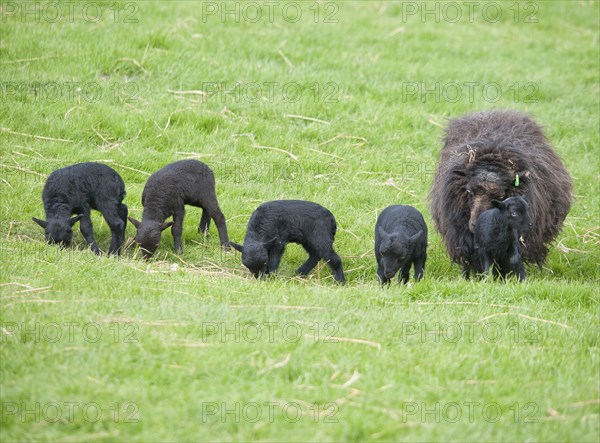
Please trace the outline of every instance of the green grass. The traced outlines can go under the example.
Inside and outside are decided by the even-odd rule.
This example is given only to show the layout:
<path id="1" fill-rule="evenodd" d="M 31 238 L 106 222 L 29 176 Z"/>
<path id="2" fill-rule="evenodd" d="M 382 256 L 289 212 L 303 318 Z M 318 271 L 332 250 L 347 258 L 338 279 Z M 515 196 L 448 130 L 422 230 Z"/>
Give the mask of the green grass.
<path id="1" fill-rule="evenodd" d="M 499 4 L 503 13 L 497 24 L 485 19 L 479 4 L 471 21 L 464 6 L 460 22 L 448 23 L 455 15 L 441 3 L 439 16 L 420 17 L 422 2 L 320 2 L 318 22 L 313 2 L 301 2 L 302 16 L 295 24 L 292 8 L 283 16 L 283 3 L 275 4 L 271 23 L 268 6 L 259 2 L 263 16 L 256 24 L 252 9 L 221 19 L 221 9 L 236 4 L 179 2 L 95 3 L 85 16 L 83 2 L 63 11 L 57 23 L 47 3 L 1 2 L 0 61 L 2 104 L 0 108 L 1 200 L 0 230 L 1 302 L 0 384 L 2 409 L 1 441 L 599 441 L 598 285 L 599 281 L 599 97 L 598 2 L 521 2 L 517 21 L 513 2 Z M 305 255 L 299 246 L 289 246 L 276 278 L 256 282 L 242 266 L 239 254 L 222 254 L 214 224 L 206 240 L 196 233 L 201 210 L 189 207 L 184 225 L 184 253 L 176 257 L 168 230 L 154 260 L 144 263 L 130 246 L 120 258 L 94 257 L 78 232 L 73 249 L 60 251 L 44 244 L 42 232 L 30 219 L 44 215 L 40 196 L 46 176 L 55 168 L 82 161 L 103 161 L 116 169 L 126 181 L 131 216 L 141 217 L 141 194 L 147 175 L 168 163 L 185 158 L 201 158 L 215 171 L 218 194 L 232 240 L 242 241 L 249 216 L 260 202 L 282 198 L 300 198 L 319 202 L 334 212 L 340 228 L 334 245 L 343 259 L 348 285 L 339 288 L 322 264 L 304 281 L 292 277 Z M 542 126 L 573 177 L 575 201 L 543 269 L 530 267 L 524 284 L 462 280 L 433 228 L 426 203 L 446 118 L 493 107 L 528 111 Z M 417 285 L 379 289 L 372 250 L 375 217 L 387 204 L 412 204 L 423 212 L 431 229 L 425 279 Z M 111 233 L 99 215 L 94 215 L 96 239 L 106 249 Z M 406 16 L 408 4 L 417 6 L 417 14 Z M 535 8 L 536 23 L 523 23 Z M 176 91 L 216 92 L 207 96 Z M 22 15 L 26 6 L 40 15 Z"/>

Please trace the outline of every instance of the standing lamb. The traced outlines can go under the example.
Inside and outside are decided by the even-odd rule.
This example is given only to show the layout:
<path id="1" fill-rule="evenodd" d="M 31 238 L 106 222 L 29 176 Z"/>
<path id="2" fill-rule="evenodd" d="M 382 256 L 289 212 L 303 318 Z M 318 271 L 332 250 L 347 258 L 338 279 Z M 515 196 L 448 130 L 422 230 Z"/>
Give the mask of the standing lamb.
<path id="1" fill-rule="evenodd" d="M 135 240 L 142 248 L 144 257 L 148 258 L 152 256 L 160 244 L 162 231 L 172 226 L 171 230 L 174 241 L 174 248 L 177 253 L 182 253 L 182 243 L 183 221 L 185 214 L 185 205 L 199 206 L 203 210 L 198 231 L 207 234 L 211 218 L 215 221 L 218 231 L 222 248 L 229 250 L 229 240 L 225 218 L 219 207 L 215 190 L 215 181 L 213 173 L 208 166 L 198 160 L 182 160 L 170 164 L 152 174 L 148 179 L 142 194 L 143 213 L 141 222 L 131 217 L 128 218 L 137 229 Z M 173 221 L 165 223 L 165 219 L 173 215 Z"/>
<path id="2" fill-rule="evenodd" d="M 523 259 L 527 262 L 542 265 L 545 261 L 548 251 L 547 244 L 557 236 L 570 209 L 572 188 L 570 176 L 549 144 L 540 126 L 523 113 L 509 110 L 495 110 L 472 114 L 450 120 L 439 164 L 430 194 L 430 208 L 433 220 L 443 239 L 451 259 L 463 266 L 463 274 L 467 279 L 471 272 L 482 272 L 474 245 L 474 232 L 476 221 L 482 212 L 492 207 L 492 200 L 503 200 L 509 197 L 523 195 L 529 204 L 534 227 L 524 238 L 525 244 L 522 249 Z"/>
<path id="3" fill-rule="evenodd" d="M 317 203 L 297 200 L 280 200 L 265 203 L 259 206 L 253 213 L 249 221 L 243 246 L 232 242 L 232 246 L 242 253 L 242 262 L 253 274 L 257 278 L 275 272 L 278 268 L 287 243 L 296 243 L 301 244 L 310 256 L 303 265 L 299 267 L 296 273 L 305 277 L 316 265 L 320 259 L 325 260 L 331 269 L 335 280 L 341 284 L 345 282 L 341 259 L 332 247 L 337 228 L 335 219 L 331 212 Z"/>
<path id="4" fill-rule="evenodd" d="M 489 275 L 490 269 L 494 264 L 493 273 L 504 278 L 510 273 L 514 273 L 520 281 L 524 280 L 526 275 L 520 251 L 519 239 L 522 234 L 530 231 L 533 226 L 529 211 L 529 206 L 524 197 L 510 197 L 503 201 L 491 200 L 494 208 L 484 211 L 478 219 L 475 228 L 475 245 L 483 271 Z"/>
<path id="5" fill-rule="evenodd" d="M 100 211 L 110 228 L 112 236 L 108 254 L 119 253 L 124 237 L 128 211 L 127 206 L 122 203 L 125 196 L 125 185 L 118 173 L 111 168 L 103 164 L 90 162 L 73 165 L 56 170 L 50 174 L 43 189 L 42 198 L 46 216 L 46 221 L 33 217 L 33 221 L 44 229 L 46 241 L 51 244 L 55 243 L 64 246 L 69 246 L 73 238 L 72 226 L 80 220 L 80 229 L 82 234 L 94 253 L 100 255 L 101 251 L 95 241 L 90 213 L 91 208 Z M 71 218 L 72 213 L 77 215 Z"/>
<path id="6" fill-rule="evenodd" d="M 408 281 L 410 268 L 414 264 L 415 278 L 417 282 L 422 278 L 426 259 L 427 239 L 427 227 L 422 215 L 418 210 L 411 206 L 393 205 L 384 209 L 378 218 L 375 229 L 375 254 L 378 265 L 377 273 L 382 285 L 388 284 L 400 268 L 401 270 L 397 281 L 402 280 L 405 285 Z"/>

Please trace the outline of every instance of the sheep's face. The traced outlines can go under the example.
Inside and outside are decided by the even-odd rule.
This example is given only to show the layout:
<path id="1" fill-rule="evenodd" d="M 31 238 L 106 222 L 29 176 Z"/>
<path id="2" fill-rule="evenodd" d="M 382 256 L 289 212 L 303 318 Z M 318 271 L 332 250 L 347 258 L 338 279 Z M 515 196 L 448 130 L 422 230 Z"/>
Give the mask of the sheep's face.
<path id="1" fill-rule="evenodd" d="M 46 241 L 50 244 L 56 244 L 60 246 L 66 247 L 70 246 L 73 236 L 72 226 L 67 223 L 54 221 L 50 221 L 47 226 L 45 230 L 45 237 Z"/>
<path id="2" fill-rule="evenodd" d="M 139 245 L 142 250 L 144 257 L 147 258 L 151 257 L 159 246 L 161 239 L 161 233 L 160 229 L 152 228 L 145 228 L 143 225 L 137 232 L 135 238 L 135 242 Z"/>
<path id="3" fill-rule="evenodd" d="M 528 203 L 523 197 L 511 197 L 498 204 L 500 202 L 493 202 L 494 206 L 499 207 L 500 209 L 505 211 L 509 226 L 520 233 L 526 233 L 530 231 L 533 226 Z"/>
<path id="4" fill-rule="evenodd" d="M 130 217 L 128 218 L 136 228 L 137 232 L 134 239 L 142 251 L 144 258 L 150 258 L 154 253 L 160 244 L 162 231 L 172 225 L 174 222 L 162 223 L 163 222 L 146 221 L 140 222 Z"/>
<path id="5" fill-rule="evenodd" d="M 268 251 L 262 243 L 256 243 L 254 244 L 244 245 L 242 255 L 242 262 L 257 279 L 266 272 L 266 267 L 268 259 Z"/>
<path id="6" fill-rule="evenodd" d="M 528 173 L 524 172 L 517 174 L 498 168 L 490 169 L 488 165 L 486 168 L 475 169 L 470 171 L 454 171 L 456 175 L 461 176 L 464 181 L 464 190 L 469 209 L 469 220 L 468 225 L 471 232 L 475 232 L 475 224 L 482 212 L 493 207 L 492 200 L 502 200 L 514 195 L 518 192 L 516 185 L 520 185 L 520 182 L 524 181 Z"/>
<path id="7" fill-rule="evenodd" d="M 403 233 L 386 234 L 380 227 L 381 244 L 380 242 L 379 253 L 381 257 L 381 263 L 385 277 L 389 279 L 393 277 L 398 271 L 402 267 L 410 260 L 414 252 L 416 242 L 422 234 L 422 230 L 410 237 Z"/>
<path id="8" fill-rule="evenodd" d="M 71 244 L 73 236 L 72 226 L 81 219 L 82 215 L 78 215 L 69 219 L 52 219 L 45 221 L 35 218 L 32 220 L 44 229 L 46 242 L 50 244 L 56 244 L 62 247 L 67 247 Z"/>

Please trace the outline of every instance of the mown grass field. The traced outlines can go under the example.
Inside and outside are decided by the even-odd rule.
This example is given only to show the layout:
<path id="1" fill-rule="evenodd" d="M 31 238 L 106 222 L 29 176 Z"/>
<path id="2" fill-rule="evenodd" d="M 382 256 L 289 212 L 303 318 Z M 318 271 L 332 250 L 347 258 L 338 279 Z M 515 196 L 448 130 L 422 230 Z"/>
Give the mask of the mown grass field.
<path id="1" fill-rule="evenodd" d="M 0 2 L 1 277 L 0 342 L 1 441 L 599 441 L 599 149 L 599 3 L 578 1 L 476 3 L 368 2 L 124 2 Z M 168 230 L 153 261 L 141 261 L 131 244 L 119 258 L 95 257 L 77 231 L 74 248 L 62 251 L 44 244 L 43 233 L 30 217 L 43 217 L 41 194 L 46 175 L 60 166 L 91 160 L 109 164 L 125 178 L 130 216 L 141 217 L 141 192 L 149 173 L 184 157 L 201 159 L 215 171 L 219 199 L 233 241 L 242 241 L 249 215 L 264 200 L 295 198 L 316 201 L 333 211 L 339 226 L 335 247 L 343 259 L 348 285 L 339 287 L 323 264 L 304 281 L 292 276 L 306 256 L 300 247 L 289 246 L 276 278 L 258 282 L 242 267 L 239 253 L 222 253 L 214 224 L 207 239 L 197 235 L 200 209 L 188 208 L 184 229 L 184 254 L 174 255 Z M 447 118 L 494 107 L 528 111 L 542 126 L 574 179 L 574 205 L 543 269 L 529 267 L 526 283 L 465 281 L 450 261 L 428 215 L 427 200 Z M 423 282 L 380 290 L 372 248 L 376 215 L 389 204 L 412 204 L 423 212 L 430 229 L 429 257 Z M 97 212 L 94 216 L 96 239 L 106 250 L 111 232 Z M 127 225 L 129 245 L 136 232 Z"/>

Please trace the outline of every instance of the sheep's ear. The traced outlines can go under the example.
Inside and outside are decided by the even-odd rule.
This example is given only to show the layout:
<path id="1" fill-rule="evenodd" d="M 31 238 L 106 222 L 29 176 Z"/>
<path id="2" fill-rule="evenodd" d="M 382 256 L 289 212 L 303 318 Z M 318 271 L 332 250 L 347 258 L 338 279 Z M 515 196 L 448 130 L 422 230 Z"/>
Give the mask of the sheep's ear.
<path id="1" fill-rule="evenodd" d="M 421 236 L 423 234 L 423 230 L 419 230 L 417 233 L 410 237 L 409 236 L 409 241 L 412 242 L 414 242 L 418 240 Z"/>
<path id="2" fill-rule="evenodd" d="M 264 243 L 264 247 L 268 249 L 269 248 L 277 241 L 277 237 L 275 237 L 270 240 Z"/>
<path id="3" fill-rule="evenodd" d="M 243 246 L 239 244 L 234 242 L 230 242 L 230 245 L 236 250 L 242 253 L 243 253 Z"/>
<path id="4" fill-rule="evenodd" d="M 70 219 L 69 224 L 71 227 L 80 220 L 83 216 L 83 214 L 80 214 L 75 216 Z"/>
<path id="5" fill-rule="evenodd" d="M 169 221 L 171 222 L 162 223 L 160 227 L 161 231 L 163 231 L 173 225 L 173 221 Z"/>
<path id="6" fill-rule="evenodd" d="M 35 217 L 32 217 L 32 220 L 37 224 L 44 229 L 46 228 L 47 224 L 47 222 L 43 220 L 39 219 Z"/>
<path id="7" fill-rule="evenodd" d="M 139 221 L 131 217 L 128 217 L 128 220 L 133 224 L 136 229 L 139 227 L 140 223 Z"/>
<path id="8" fill-rule="evenodd" d="M 505 204 L 501 201 L 497 200 L 492 200 L 491 203 L 494 207 L 499 209 L 503 209 L 505 208 Z"/>

